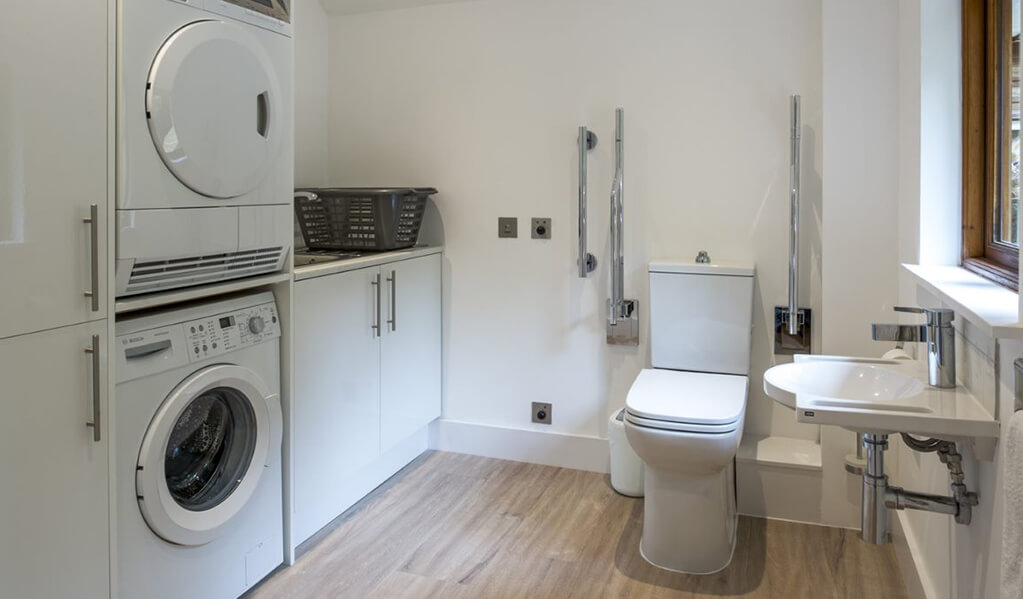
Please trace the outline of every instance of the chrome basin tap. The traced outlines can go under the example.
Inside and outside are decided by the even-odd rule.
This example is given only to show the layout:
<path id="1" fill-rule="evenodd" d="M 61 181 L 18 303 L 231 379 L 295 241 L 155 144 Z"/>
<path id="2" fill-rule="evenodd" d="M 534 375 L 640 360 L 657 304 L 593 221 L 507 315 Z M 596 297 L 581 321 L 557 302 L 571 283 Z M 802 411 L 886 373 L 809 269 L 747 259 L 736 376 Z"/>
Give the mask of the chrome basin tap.
<path id="1" fill-rule="evenodd" d="M 955 330 L 952 325 L 954 318 L 954 310 L 941 308 L 930 309 L 911 307 L 895 307 L 894 311 L 921 314 L 926 315 L 927 323 L 920 325 L 872 324 L 872 339 L 876 341 L 894 341 L 900 344 L 904 342 L 921 342 L 927 344 L 928 372 L 929 385 L 940 388 L 952 388 L 956 387 L 955 352 Z"/>

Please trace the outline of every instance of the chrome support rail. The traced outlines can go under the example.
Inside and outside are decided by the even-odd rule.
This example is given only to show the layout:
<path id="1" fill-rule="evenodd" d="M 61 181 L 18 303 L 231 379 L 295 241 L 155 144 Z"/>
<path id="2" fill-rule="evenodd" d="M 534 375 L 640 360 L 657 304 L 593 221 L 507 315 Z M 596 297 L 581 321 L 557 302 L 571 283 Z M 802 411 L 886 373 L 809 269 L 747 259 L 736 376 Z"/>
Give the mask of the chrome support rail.
<path id="1" fill-rule="evenodd" d="M 624 298 L 624 117 L 624 111 L 619 107 L 616 111 L 615 144 L 615 173 L 611 191 L 610 238 L 612 255 L 611 274 L 611 291 L 608 303 L 608 316 L 607 343 L 625 345 L 638 345 L 638 316 L 637 312 L 638 302 Z"/>
<path id="2" fill-rule="evenodd" d="M 624 243 L 623 239 L 624 217 L 624 156 L 623 147 L 624 123 L 623 109 L 619 108 L 616 112 L 615 145 L 615 170 L 611 193 L 610 218 L 610 238 L 612 255 L 611 276 L 611 301 L 609 315 L 609 322 L 611 326 L 617 326 L 624 299 Z"/>
<path id="3" fill-rule="evenodd" d="M 812 353 L 811 340 L 811 309 L 798 307 L 799 271 L 800 175 L 801 151 L 800 147 L 801 129 L 801 101 L 799 95 L 793 95 L 790 99 L 790 222 L 788 273 L 788 301 L 786 306 L 775 306 L 775 353 L 790 355 L 800 353 Z"/>
<path id="4" fill-rule="evenodd" d="M 584 126 L 579 127 L 578 144 L 579 163 L 578 172 L 578 272 L 580 278 L 587 278 L 588 274 L 594 271 L 597 266 L 597 258 L 587 250 L 587 158 L 588 152 L 597 146 L 597 136 Z"/>
<path id="5" fill-rule="evenodd" d="M 800 194 L 800 132 L 801 120 L 799 95 L 792 95 L 791 100 L 790 170 L 790 239 L 788 303 L 788 335 L 793 336 L 798 335 L 801 324 L 798 318 L 798 294 L 799 216 Z"/>

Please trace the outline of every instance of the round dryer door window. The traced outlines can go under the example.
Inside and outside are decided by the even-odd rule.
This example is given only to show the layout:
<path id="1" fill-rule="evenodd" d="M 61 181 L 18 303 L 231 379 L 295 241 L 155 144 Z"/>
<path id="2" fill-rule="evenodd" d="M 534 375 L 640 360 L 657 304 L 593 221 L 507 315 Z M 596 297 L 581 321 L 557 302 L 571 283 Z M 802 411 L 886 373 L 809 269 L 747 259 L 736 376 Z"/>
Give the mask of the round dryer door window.
<path id="1" fill-rule="evenodd" d="M 282 425 L 278 396 L 269 392 L 262 381 L 251 371 L 234 365 L 217 365 L 197 372 L 181 383 L 163 403 L 149 426 L 140 450 L 136 473 L 136 489 L 141 512 L 150 528 L 163 539 L 179 545 L 199 545 L 212 541 L 245 508 L 274 452 L 279 452 Z"/>
<path id="2" fill-rule="evenodd" d="M 146 108 L 149 127 L 156 149 L 166 166 L 182 184 L 207 197 L 225 199 L 237 197 L 255 189 L 272 163 L 278 159 L 283 115 L 279 111 L 280 89 L 268 55 L 258 40 L 241 25 L 218 21 L 201 21 L 186 26 L 174 33 L 164 44 L 155 58 L 147 81 Z"/>

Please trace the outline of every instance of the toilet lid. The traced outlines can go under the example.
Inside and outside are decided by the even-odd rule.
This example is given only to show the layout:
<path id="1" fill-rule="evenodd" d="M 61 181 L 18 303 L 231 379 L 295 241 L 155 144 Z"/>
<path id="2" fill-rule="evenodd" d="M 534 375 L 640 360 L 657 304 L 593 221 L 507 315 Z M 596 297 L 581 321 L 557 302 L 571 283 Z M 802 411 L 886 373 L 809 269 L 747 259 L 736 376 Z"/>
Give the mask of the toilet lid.
<path id="1" fill-rule="evenodd" d="M 748 387 L 747 376 L 701 373 L 655 369 L 645 369 L 638 376 L 627 395 L 626 407 L 629 412 L 641 418 L 664 421 L 714 425 L 733 423 L 741 418 L 745 409 Z"/>

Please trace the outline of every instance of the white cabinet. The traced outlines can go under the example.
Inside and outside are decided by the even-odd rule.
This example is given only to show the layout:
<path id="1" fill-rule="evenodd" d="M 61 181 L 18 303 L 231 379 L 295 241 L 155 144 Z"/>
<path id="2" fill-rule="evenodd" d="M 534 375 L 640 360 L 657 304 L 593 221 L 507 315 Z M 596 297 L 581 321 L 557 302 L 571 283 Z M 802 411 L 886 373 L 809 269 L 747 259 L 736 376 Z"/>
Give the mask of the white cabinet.
<path id="1" fill-rule="evenodd" d="M 440 255 L 435 255 L 381 266 L 388 301 L 385 311 L 387 316 L 381 341 L 381 425 L 381 452 L 385 452 L 441 415 L 441 276 Z"/>
<path id="2" fill-rule="evenodd" d="M 376 322 L 376 269 L 365 269 L 298 282 L 295 287 L 296 301 L 294 312 L 294 398 L 292 411 L 294 419 L 294 496 L 298 538 L 304 539 L 339 515 L 337 508 L 345 495 L 345 481 L 377 457 L 379 448 L 380 385 L 379 342 L 370 324 Z"/>
<path id="3" fill-rule="evenodd" d="M 441 414 L 441 277 L 440 254 L 435 254 L 296 282 L 294 315 L 295 373 L 293 412 L 294 424 L 294 534 L 299 543 L 331 521 L 352 503 L 353 480 L 396 444 L 417 432 Z"/>
<path id="4" fill-rule="evenodd" d="M 114 3 L 103 0 L 90 2 L 33 2 L 5 3 L 0 38 L 0 298 L 0 597 L 101 599 L 110 597 L 109 467 L 106 374 L 107 328 L 108 198 L 111 194 L 110 141 L 112 40 L 109 26 Z"/>
<path id="5" fill-rule="evenodd" d="M 0 595 L 8 597 L 100 599 L 109 596 L 108 437 L 105 398 L 105 322 L 67 327 L 0 341 L 0 535 Z M 96 417 L 98 411 L 101 439 L 95 440 L 95 429 L 85 425 Z M 101 353 L 95 357 L 84 350 L 92 347 L 94 335 Z M 100 385 L 98 397 L 93 394 L 97 371 Z"/>
<path id="6" fill-rule="evenodd" d="M 0 271 L 3 275 L 3 290 L 0 296 L 0 338 L 104 318 L 107 312 L 102 293 L 95 311 L 84 291 L 92 291 L 93 235 L 98 243 L 95 258 L 97 291 L 106 289 L 106 230 L 108 183 L 108 2 L 5 2 L 0 47 Z M 82 220 L 89 217 L 91 204 L 97 205 L 96 229 Z"/>

